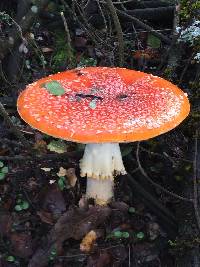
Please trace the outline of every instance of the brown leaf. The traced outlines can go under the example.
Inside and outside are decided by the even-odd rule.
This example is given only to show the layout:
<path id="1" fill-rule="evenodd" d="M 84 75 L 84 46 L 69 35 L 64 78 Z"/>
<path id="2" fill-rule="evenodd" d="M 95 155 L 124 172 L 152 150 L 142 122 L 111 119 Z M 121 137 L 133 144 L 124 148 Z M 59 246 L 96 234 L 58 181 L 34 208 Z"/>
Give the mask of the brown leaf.
<path id="1" fill-rule="evenodd" d="M 47 47 L 43 47 L 42 50 L 42 52 L 47 53 L 54 51 L 52 48 Z"/>
<path id="2" fill-rule="evenodd" d="M 43 194 L 41 195 L 40 200 L 42 203 L 42 209 L 45 211 L 52 213 L 54 219 L 55 219 L 59 218 L 62 213 L 66 210 L 66 206 L 64 198 L 61 191 L 60 190 L 56 184 L 51 184 L 53 185 L 48 186 Z"/>
<path id="3" fill-rule="evenodd" d="M 92 230 L 91 231 L 90 230 L 82 240 L 80 244 L 80 250 L 87 253 L 91 251 L 93 247 L 95 240 L 96 242 L 97 237 L 96 232 Z"/>
<path id="4" fill-rule="evenodd" d="M 10 213 L 2 213 L 4 212 L 0 213 L 0 234 L 3 236 L 7 236 L 11 230 L 12 228 L 12 221 L 13 223 L 12 217 Z"/>
<path id="5" fill-rule="evenodd" d="M 33 254 L 33 247 L 31 235 L 26 233 L 12 233 L 10 238 L 12 247 L 13 254 L 22 258 L 26 258 Z"/>
<path id="6" fill-rule="evenodd" d="M 39 211 L 38 210 L 37 214 L 40 218 L 42 222 L 52 225 L 54 224 L 54 220 L 51 213 L 47 212 L 43 210 Z"/>
<path id="7" fill-rule="evenodd" d="M 74 187 L 76 183 L 77 179 L 77 177 L 75 173 L 75 168 L 70 168 L 66 170 L 66 175 L 68 179 L 68 181 L 71 187 Z"/>
<path id="8" fill-rule="evenodd" d="M 87 211 L 77 208 L 70 209 L 59 218 L 57 222 L 48 235 L 43 241 L 41 245 L 33 256 L 29 263 L 29 267 L 39 267 L 46 266 L 51 252 L 52 248 L 56 249 L 56 252 L 61 247 L 63 242 L 67 239 L 72 238 L 78 240 L 84 237 L 90 230 L 95 229 L 100 225 L 104 223 L 106 219 L 110 216 L 111 210 L 109 207 L 100 207 L 94 206 L 96 207 L 92 207 Z"/>

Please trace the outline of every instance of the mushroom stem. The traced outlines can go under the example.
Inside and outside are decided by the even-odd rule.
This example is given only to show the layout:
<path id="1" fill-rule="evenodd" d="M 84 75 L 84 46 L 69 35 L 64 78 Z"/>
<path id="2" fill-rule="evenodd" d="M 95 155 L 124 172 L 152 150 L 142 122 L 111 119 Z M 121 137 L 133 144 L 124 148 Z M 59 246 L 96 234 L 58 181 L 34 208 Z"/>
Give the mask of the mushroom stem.
<path id="1" fill-rule="evenodd" d="M 126 174 L 122 159 L 120 148 L 118 143 L 102 143 L 98 144 L 94 143 L 95 144 L 88 144 L 86 145 L 83 157 L 80 162 L 81 175 L 82 177 L 87 176 L 88 178 L 87 182 L 86 197 L 89 198 L 94 198 L 96 203 L 100 205 L 107 204 L 112 198 L 114 194 L 113 192 L 114 182 L 114 175 L 121 174 Z"/>

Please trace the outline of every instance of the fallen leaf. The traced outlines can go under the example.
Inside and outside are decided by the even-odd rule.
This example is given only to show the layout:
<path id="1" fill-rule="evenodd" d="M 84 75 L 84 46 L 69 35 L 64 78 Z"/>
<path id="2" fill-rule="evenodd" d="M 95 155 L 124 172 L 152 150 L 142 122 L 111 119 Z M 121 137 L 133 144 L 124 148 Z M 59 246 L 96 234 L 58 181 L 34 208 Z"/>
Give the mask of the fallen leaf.
<path id="1" fill-rule="evenodd" d="M 62 245 L 63 241 L 68 240 L 66 239 L 73 238 L 79 240 L 83 238 L 90 230 L 95 229 L 100 225 L 104 224 L 105 220 L 109 217 L 111 213 L 111 209 L 108 207 L 100 207 L 94 206 L 96 207 L 92 207 L 87 211 L 83 210 L 79 208 L 74 208 L 70 209 L 60 217 L 46 238 L 43 238 L 43 242 L 42 242 L 30 261 L 29 262 L 29 267 L 41 267 L 47 265 L 50 254 L 52 248 L 56 249 L 57 252 Z"/>
<path id="2" fill-rule="evenodd" d="M 37 214 L 40 218 L 42 222 L 52 225 L 54 224 L 54 220 L 51 213 L 47 212 L 43 210 L 39 211 L 38 210 Z"/>
<path id="3" fill-rule="evenodd" d="M 12 247 L 13 254 L 22 258 L 28 258 L 31 254 L 32 256 L 33 251 L 33 247 L 32 238 L 30 234 L 26 233 L 12 233 L 10 237 L 10 239 Z"/>
<path id="4" fill-rule="evenodd" d="M 46 53 L 54 51 L 52 48 L 47 47 L 43 47 L 42 50 L 42 52 Z"/>
<path id="5" fill-rule="evenodd" d="M 91 231 L 86 234 L 86 235 L 82 240 L 80 244 L 80 249 L 82 252 L 86 252 L 87 253 L 91 251 L 93 247 L 95 240 L 96 242 L 97 237 L 96 232 L 92 230 Z"/>
<path id="6" fill-rule="evenodd" d="M 55 184 L 48 186 L 45 190 L 45 192 L 42 192 L 40 199 L 40 200 L 42 203 L 42 210 L 52 213 L 52 215 L 54 219 L 58 219 L 62 213 L 66 210 L 66 206 L 64 198 L 61 192 L 56 184 Z"/>
<path id="7" fill-rule="evenodd" d="M 13 222 L 11 214 L 7 212 L 5 213 L 1 212 L 0 215 L 0 235 L 3 236 L 7 236 L 10 232 L 12 228 L 12 224 Z"/>
<path id="8" fill-rule="evenodd" d="M 74 187 L 77 181 L 77 177 L 75 172 L 75 168 L 70 168 L 66 170 L 66 175 L 68 179 L 69 185 L 72 187 Z"/>

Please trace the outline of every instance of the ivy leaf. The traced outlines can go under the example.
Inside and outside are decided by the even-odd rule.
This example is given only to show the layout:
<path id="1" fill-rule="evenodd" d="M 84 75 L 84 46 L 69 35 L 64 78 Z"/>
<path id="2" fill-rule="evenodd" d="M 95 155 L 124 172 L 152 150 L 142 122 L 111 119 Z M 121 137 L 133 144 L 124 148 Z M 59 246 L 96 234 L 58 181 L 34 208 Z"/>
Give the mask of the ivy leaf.
<path id="1" fill-rule="evenodd" d="M 27 209 L 29 208 L 29 203 L 27 201 L 23 201 L 21 205 L 22 209 L 26 210 Z"/>
<path id="2" fill-rule="evenodd" d="M 47 82 L 43 84 L 42 83 L 42 87 L 43 87 L 52 94 L 56 96 L 60 96 L 64 94 L 65 94 L 65 90 L 64 89 L 60 84 L 59 82 L 55 81 L 49 81 L 51 82 Z"/>

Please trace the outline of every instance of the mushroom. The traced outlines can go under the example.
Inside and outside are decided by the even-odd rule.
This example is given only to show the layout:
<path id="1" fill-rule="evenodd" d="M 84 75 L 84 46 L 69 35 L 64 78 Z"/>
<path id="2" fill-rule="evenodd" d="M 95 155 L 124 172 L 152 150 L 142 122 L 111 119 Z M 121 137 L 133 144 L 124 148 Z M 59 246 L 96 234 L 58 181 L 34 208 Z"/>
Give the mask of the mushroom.
<path id="1" fill-rule="evenodd" d="M 80 166 L 81 176 L 87 176 L 87 180 L 86 197 L 95 199 L 96 203 L 102 205 L 107 203 L 113 198 L 114 176 L 120 174 L 125 175 L 126 171 L 124 167 L 120 150 L 119 143 L 130 142 L 148 139 L 166 132 L 174 128 L 184 120 L 190 111 L 189 102 L 186 94 L 173 84 L 161 78 L 141 72 L 122 68 L 96 67 L 87 67 L 67 71 L 49 76 L 29 85 L 20 95 L 17 103 L 18 111 L 23 120 L 40 131 L 57 138 L 61 138 L 70 141 L 86 144 L 83 157 L 80 162 Z"/>

